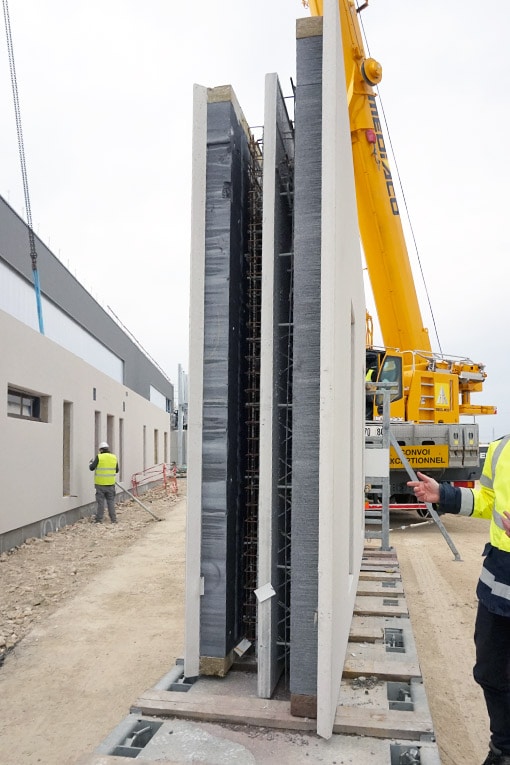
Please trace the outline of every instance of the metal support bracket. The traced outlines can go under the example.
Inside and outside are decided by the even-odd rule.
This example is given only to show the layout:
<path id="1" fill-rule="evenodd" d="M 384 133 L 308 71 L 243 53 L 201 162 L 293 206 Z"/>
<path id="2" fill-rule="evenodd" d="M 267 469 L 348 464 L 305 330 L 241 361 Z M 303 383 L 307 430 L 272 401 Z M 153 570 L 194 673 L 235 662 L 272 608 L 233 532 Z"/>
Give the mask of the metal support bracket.
<path id="1" fill-rule="evenodd" d="M 431 503 L 426 502 L 426 506 L 430 515 L 438 527 L 454 555 L 455 561 L 463 561 L 451 538 L 443 524 L 438 514 Z M 411 466 L 394 435 L 390 429 L 390 442 L 405 468 L 408 474 L 413 481 L 417 481 L 419 480 L 414 470 Z"/>

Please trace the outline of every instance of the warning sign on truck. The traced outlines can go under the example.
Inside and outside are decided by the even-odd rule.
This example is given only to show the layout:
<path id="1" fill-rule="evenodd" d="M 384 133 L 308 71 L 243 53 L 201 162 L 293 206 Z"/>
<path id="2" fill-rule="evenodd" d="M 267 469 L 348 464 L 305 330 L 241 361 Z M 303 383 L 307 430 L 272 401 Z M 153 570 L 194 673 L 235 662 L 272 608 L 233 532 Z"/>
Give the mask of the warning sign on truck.
<path id="1" fill-rule="evenodd" d="M 434 382 L 435 396 L 435 404 L 436 408 L 451 410 L 450 401 L 450 388 L 448 383 Z"/>
<path id="2" fill-rule="evenodd" d="M 404 454 L 412 468 L 416 470 L 435 469 L 439 469 L 448 467 L 448 445 L 429 445 L 407 446 L 401 447 Z M 402 463 L 392 446 L 390 449 L 390 469 L 403 469 Z"/>

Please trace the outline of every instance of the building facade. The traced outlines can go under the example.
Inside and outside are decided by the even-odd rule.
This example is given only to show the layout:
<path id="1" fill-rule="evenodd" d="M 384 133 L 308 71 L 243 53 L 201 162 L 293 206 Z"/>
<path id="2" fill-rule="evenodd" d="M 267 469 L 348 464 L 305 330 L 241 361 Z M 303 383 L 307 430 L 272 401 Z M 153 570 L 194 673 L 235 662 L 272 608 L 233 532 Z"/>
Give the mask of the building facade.
<path id="1" fill-rule="evenodd" d="M 87 462 L 97 453 L 98 444 L 105 439 L 119 458 L 120 470 L 119 482 L 129 489 L 132 475 L 154 465 L 171 462 L 170 414 L 173 408 L 173 387 L 171 382 L 41 241 L 35 238 L 45 335 L 39 332 L 27 226 L 9 205 L 0 197 L 0 406 L 3 500 L 0 507 L 0 552 L 19 544 L 29 537 L 40 536 L 91 513 L 94 507 L 94 484 Z"/>

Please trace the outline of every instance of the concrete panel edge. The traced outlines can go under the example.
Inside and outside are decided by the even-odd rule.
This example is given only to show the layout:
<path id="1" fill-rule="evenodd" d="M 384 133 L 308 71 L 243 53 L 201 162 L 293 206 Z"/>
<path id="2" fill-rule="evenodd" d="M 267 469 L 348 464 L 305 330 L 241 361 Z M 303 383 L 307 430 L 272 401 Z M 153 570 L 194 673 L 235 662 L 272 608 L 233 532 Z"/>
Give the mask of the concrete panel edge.
<path id="1" fill-rule="evenodd" d="M 309 17 L 301 18 L 296 20 L 296 38 L 301 39 L 314 36 L 321 36 L 323 33 L 323 17 L 319 17 Z"/>
<path id="2" fill-rule="evenodd" d="M 201 500 L 202 482 L 202 433 L 203 377 L 204 313 L 205 225 L 206 163 L 207 128 L 207 110 L 208 90 L 204 87 L 195 84 L 193 98 L 193 147 L 191 233 L 190 302 L 189 385 L 188 442 L 188 488 L 186 536 L 185 661 L 185 676 L 192 677 L 199 675 L 200 599 L 201 592 L 200 581 Z"/>
<path id="3" fill-rule="evenodd" d="M 274 327 L 274 260 L 275 256 L 274 225 L 275 194 L 276 130 L 278 79 L 275 74 L 267 74 L 265 81 L 263 204 L 262 267 L 261 355 L 260 400 L 260 442 L 258 560 L 258 588 L 271 582 L 273 550 L 273 445 Z M 273 638 L 272 616 L 274 599 L 270 598 L 258 604 L 257 614 L 258 624 L 258 696 L 269 699 L 273 690 L 271 681 L 272 669 L 271 649 Z"/>

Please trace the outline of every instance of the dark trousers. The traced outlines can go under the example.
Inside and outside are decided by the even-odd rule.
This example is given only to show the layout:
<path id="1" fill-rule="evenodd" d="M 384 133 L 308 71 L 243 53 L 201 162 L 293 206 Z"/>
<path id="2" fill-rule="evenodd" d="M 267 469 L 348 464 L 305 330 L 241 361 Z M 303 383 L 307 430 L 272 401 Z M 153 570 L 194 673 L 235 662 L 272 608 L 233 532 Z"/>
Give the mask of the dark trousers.
<path id="1" fill-rule="evenodd" d="M 105 503 L 106 502 L 110 519 L 112 522 L 116 522 L 115 503 L 115 485 L 101 485 L 95 484 L 96 494 L 97 509 L 96 514 L 96 520 L 101 521 L 104 515 Z"/>
<path id="2" fill-rule="evenodd" d="M 474 679 L 483 689 L 490 722 L 491 738 L 493 745 L 504 754 L 510 755 L 510 618 L 491 613 L 479 602 L 475 628 L 476 663 L 473 670 Z"/>

